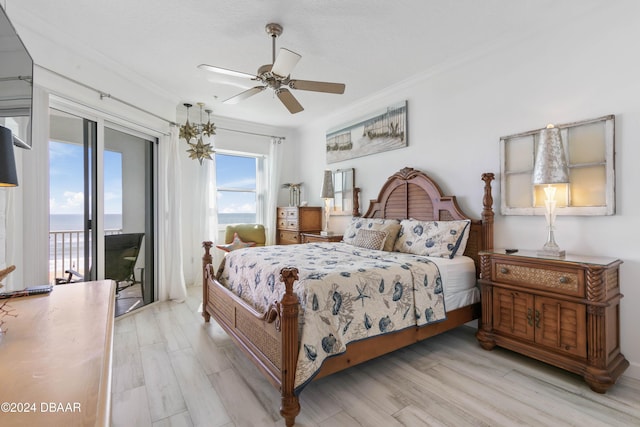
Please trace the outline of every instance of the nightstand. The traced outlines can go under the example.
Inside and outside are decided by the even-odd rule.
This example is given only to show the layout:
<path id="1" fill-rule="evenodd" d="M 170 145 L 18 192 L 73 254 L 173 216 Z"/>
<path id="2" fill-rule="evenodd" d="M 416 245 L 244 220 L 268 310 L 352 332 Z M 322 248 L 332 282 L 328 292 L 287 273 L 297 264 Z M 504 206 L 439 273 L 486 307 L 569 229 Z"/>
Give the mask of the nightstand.
<path id="1" fill-rule="evenodd" d="M 324 236 L 319 234 L 313 233 L 301 233 L 302 237 L 302 243 L 321 242 L 338 242 L 342 241 L 343 236 L 342 234 L 338 235 L 332 235 Z"/>
<path id="2" fill-rule="evenodd" d="M 579 256 L 568 255 L 563 258 L 545 258 L 533 252 L 521 251 L 507 255 L 503 249 L 480 252 L 481 278 L 479 282 L 481 289 L 482 312 L 476 337 L 483 349 L 490 350 L 497 345 L 581 375 L 593 391 L 604 394 L 630 364 L 620 352 L 619 331 L 619 305 L 622 295 L 619 291 L 619 267 L 622 261 L 614 258 Z"/>

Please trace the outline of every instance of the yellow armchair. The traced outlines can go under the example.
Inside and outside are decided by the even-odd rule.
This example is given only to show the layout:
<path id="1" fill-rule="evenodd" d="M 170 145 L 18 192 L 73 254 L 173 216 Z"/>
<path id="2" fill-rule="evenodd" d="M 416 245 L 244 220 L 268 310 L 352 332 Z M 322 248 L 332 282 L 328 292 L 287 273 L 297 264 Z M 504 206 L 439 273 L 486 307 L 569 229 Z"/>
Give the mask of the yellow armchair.
<path id="1" fill-rule="evenodd" d="M 266 241 L 266 234 L 264 226 L 261 224 L 233 224 L 231 225 L 227 225 L 225 235 L 225 243 L 228 244 L 232 243 L 235 234 L 237 233 L 238 237 L 244 242 L 254 242 L 256 246 L 264 246 Z"/>

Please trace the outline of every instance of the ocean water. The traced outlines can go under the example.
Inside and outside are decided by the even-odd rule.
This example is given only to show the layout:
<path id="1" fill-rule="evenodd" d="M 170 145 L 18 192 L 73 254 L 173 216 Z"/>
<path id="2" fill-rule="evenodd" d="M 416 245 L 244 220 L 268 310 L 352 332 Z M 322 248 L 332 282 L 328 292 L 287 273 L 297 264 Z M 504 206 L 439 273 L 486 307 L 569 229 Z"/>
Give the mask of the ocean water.
<path id="1" fill-rule="evenodd" d="M 83 230 L 83 215 L 79 214 L 50 214 L 50 231 L 78 231 Z M 256 222 L 256 213 L 219 213 L 218 218 L 219 224 L 252 223 Z M 104 220 L 104 230 L 118 230 L 122 228 L 122 214 L 106 214 Z"/>
<path id="2" fill-rule="evenodd" d="M 221 224 L 251 223 L 256 223 L 256 213 L 218 213 L 218 223 Z"/>
<path id="3" fill-rule="evenodd" d="M 83 224 L 83 214 L 51 214 L 49 228 L 50 231 L 80 231 L 84 229 Z M 104 230 L 118 230 L 122 228 L 122 214 L 104 214 Z"/>

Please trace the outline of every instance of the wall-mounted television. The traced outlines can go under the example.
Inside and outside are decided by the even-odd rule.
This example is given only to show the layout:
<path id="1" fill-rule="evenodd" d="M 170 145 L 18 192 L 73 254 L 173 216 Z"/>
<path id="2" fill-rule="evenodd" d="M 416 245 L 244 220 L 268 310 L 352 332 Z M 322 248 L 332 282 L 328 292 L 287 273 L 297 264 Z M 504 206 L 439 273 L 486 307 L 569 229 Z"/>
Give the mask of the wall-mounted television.
<path id="1" fill-rule="evenodd" d="M 0 6 L 0 125 L 12 129 L 14 144 L 23 148 L 31 148 L 32 99 L 33 91 L 33 61 L 31 57 L 1 5 Z"/>

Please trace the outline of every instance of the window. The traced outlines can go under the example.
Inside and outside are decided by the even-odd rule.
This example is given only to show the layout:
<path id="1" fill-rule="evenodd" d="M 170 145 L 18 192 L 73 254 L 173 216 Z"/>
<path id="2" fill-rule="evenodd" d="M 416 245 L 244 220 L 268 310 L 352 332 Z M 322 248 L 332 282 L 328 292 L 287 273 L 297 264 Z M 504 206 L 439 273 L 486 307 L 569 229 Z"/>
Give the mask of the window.
<path id="1" fill-rule="evenodd" d="M 570 176 L 570 184 L 567 189 L 568 192 L 564 198 L 568 205 L 555 211 L 557 215 L 615 215 L 615 172 L 614 168 L 615 140 L 614 136 L 615 116 L 609 115 L 604 117 L 554 126 L 560 129 Z M 501 138 L 501 214 L 506 215 L 542 215 L 544 211 L 544 195 L 541 189 L 536 188 L 531 184 L 538 138 L 541 129 Z"/>
<path id="2" fill-rule="evenodd" d="M 217 201 L 217 213 L 218 223 L 223 229 L 226 224 L 241 223 L 263 223 L 263 193 L 260 189 L 263 164 L 263 158 L 259 156 L 232 154 L 228 154 L 217 152 L 215 156 L 216 165 Z"/>

